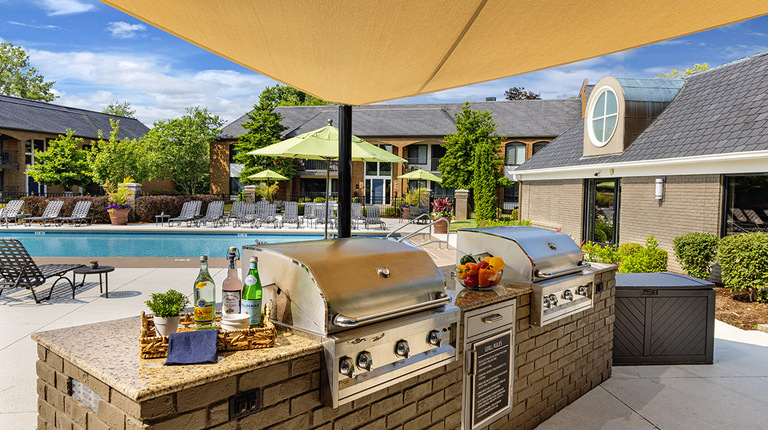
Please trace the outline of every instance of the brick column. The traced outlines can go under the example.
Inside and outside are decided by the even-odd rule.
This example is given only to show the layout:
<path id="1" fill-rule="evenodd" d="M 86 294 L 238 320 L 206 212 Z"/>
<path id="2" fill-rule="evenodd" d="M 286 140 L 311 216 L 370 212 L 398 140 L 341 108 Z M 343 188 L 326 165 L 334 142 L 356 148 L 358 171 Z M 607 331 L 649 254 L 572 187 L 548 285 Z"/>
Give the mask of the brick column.
<path id="1" fill-rule="evenodd" d="M 132 194 L 128 197 L 127 202 L 130 207 L 135 207 L 135 199 L 142 195 L 142 185 L 139 183 L 134 183 L 130 182 L 125 184 L 127 188 Z"/>
<path id="2" fill-rule="evenodd" d="M 256 186 L 254 185 L 246 185 L 244 188 L 245 198 L 245 202 L 248 203 L 255 203 L 256 201 Z"/>
<path id="3" fill-rule="evenodd" d="M 455 220 L 464 220 L 468 219 L 469 215 L 469 190 L 461 189 L 455 189 Z"/>

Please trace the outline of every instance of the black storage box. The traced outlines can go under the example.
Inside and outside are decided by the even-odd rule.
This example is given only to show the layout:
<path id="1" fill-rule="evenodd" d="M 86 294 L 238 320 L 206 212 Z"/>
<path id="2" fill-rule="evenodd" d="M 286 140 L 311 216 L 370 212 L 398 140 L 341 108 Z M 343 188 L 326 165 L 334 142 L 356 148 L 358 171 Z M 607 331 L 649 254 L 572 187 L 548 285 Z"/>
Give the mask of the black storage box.
<path id="1" fill-rule="evenodd" d="M 714 285 L 710 282 L 684 275 L 662 272 L 658 273 L 633 273 L 616 275 L 615 315 L 613 353 L 613 365 L 660 364 L 713 364 L 715 304 Z"/>

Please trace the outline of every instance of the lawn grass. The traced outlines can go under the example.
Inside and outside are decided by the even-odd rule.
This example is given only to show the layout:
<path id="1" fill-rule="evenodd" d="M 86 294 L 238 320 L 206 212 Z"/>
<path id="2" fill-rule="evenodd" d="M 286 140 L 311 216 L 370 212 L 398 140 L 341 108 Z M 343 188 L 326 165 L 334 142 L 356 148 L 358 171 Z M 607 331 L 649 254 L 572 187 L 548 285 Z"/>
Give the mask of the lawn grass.
<path id="1" fill-rule="evenodd" d="M 459 229 L 464 228 L 473 228 L 477 226 L 476 219 L 469 219 L 465 220 L 455 220 L 450 222 L 449 232 L 455 232 Z"/>

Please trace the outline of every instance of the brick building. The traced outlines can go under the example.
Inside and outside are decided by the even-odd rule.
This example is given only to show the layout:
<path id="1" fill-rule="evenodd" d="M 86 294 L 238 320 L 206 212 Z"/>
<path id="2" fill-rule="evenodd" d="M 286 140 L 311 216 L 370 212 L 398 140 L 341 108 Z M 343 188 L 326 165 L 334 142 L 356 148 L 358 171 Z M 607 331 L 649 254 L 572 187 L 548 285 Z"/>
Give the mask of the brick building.
<path id="1" fill-rule="evenodd" d="M 135 119 L 118 116 L 4 95 L 0 95 L 0 192 L 4 198 L 31 195 L 61 194 L 67 191 L 77 193 L 83 191 L 78 189 L 65 190 L 58 186 L 48 186 L 39 184 L 25 174 L 26 168 L 35 163 L 35 150 L 46 151 L 49 142 L 66 133 L 68 129 L 73 130 L 75 136 L 84 139 L 83 147 L 88 147 L 98 139 L 98 130 L 102 131 L 104 136 L 108 137 L 111 130 L 110 119 L 120 120 L 119 138 L 140 138 L 149 130 L 145 125 Z M 98 186 L 86 187 L 86 191 L 94 192 L 98 190 Z"/>
<path id="2" fill-rule="evenodd" d="M 384 104 L 353 107 L 352 134 L 406 159 L 408 163 L 400 164 L 353 162 L 352 178 L 353 194 L 359 196 L 367 203 L 388 204 L 394 196 L 402 196 L 405 187 L 427 186 L 438 196 L 452 196 L 454 191 L 436 184 L 396 179 L 400 175 L 419 168 L 439 175 L 437 167 L 446 150 L 441 146 L 445 136 L 456 131 L 454 112 L 461 111 L 462 103 L 438 104 Z M 516 167 L 580 119 L 582 102 L 578 99 L 561 100 L 470 102 L 471 109 L 491 111 L 497 126 L 497 134 L 505 137 L 506 174 L 510 177 Z M 211 145 L 211 192 L 215 194 L 236 194 L 243 188 L 238 176 L 240 166 L 233 162 L 233 144 L 246 130 L 241 126 L 248 118 L 244 115 L 223 129 L 220 140 Z M 323 196 L 325 188 L 325 161 L 297 160 L 297 174 L 291 181 L 281 184 L 279 198 L 288 200 L 303 197 Z M 288 138 L 326 126 L 329 119 L 336 121 L 338 114 L 338 106 L 299 106 L 275 108 L 283 117 L 282 123 L 288 127 L 283 137 Z M 517 186 L 503 191 L 503 199 L 508 209 L 517 207 Z M 337 192 L 337 167 L 331 164 L 332 192 Z"/>
<path id="3" fill-rule="evenodd" d="M 604 78 L 595 85 L 586 87 L 587 99 L 583 119 L 518 168 L 514 175 L 521 181 L 520 216 L 539 226 L 562 230 L 578 241 L 586 240 L 611 243 L 642 242 L 652 233 L 669 255 L 669 269 L 680 270 L 672 251 L 672 242 L 675 237 L 688 232 L 708 232 L 719 236 L 748 231 L 765 231 L 768 224 L 768 97 L 768 53 L 763 53 L 694 75 L 685 80 Z"/>

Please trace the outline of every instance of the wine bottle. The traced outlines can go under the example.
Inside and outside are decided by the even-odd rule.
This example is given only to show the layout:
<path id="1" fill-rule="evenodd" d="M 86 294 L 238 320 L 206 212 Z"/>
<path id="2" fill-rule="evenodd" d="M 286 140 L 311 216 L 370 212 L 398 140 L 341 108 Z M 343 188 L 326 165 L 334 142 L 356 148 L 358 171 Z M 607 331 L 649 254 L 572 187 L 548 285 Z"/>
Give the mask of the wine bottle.
<path id="1" fill-rule="evenodd" d="M 236 262 L 239 259 L 237 255 L 237 247 L 230 247 L 228 254 L 229 264 L 227 276 L 223 282 L 222 287 L 222 315 L 233 314 L 241 313 L 241 302 L 243 285 L 239 277 Z"/>
<path id="2" fill-rule="evenodd" d="M 208 270 L 208 256 L 200 256 L 200 271 L 195 281 L 194 288 L 194 321 L 196 330 L 205 330 L 214 329 L 215 307 L 215 284 Z"/>
<path id="3" fill-rule="evenodd" d="M 262 286 L 257 267 L 258 257 L 252 256 L 249 263 L 249 272 L 244 281 L 242 305 L 242 311 L 250 316 L 250 327 L 259 327 L 262 323 L 261 318 Z"/>

